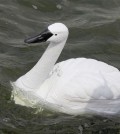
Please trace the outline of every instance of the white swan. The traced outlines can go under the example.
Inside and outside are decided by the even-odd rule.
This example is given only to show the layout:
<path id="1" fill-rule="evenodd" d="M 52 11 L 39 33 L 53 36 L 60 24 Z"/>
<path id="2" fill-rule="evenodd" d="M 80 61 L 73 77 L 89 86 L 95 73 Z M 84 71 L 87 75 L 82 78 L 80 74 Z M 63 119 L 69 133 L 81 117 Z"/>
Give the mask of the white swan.
<path id="1" fill-rule="evenodd" d="M 99 114 L 97 113 L 104 114 L 114 114 L 119 113 L 120 109 L 120 73 L 118 69 L 103 62 L 92 59 L 80 58 L 75 59 L 71 59 L 55 64 L 66 42 L 69 33 L 68 29 L 64 24 L 60 23 L 54 23 L 48 27 L 45 31 L 38 35 L 25 40 L 26 43 L 35 43 L 39 42 L 46 41 L 50 42 L 49 46 L 41 58 L 33 68 L 28 72 L 12 83 L 13 89 L 12 95 L 15 102 L 17 104 L 23 105 L 31 107 L 41 107 L 69 114 L 75 115 L 87 113 L 92 114 L 90 113 Z"/>

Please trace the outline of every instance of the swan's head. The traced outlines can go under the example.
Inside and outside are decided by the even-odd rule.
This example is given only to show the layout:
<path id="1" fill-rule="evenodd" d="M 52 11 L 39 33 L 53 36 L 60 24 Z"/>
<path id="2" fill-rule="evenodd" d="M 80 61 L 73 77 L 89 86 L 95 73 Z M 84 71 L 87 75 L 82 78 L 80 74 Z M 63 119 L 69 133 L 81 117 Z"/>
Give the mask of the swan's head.
<path id="1" fill-rule="evenodd" d="M 48 27 L 48 28 L 39 34 L 33 37 L 31 37 L 27 39 L 25 39 L 25 43 L 33 43 L 46 42 L 46 41 L 50 42 L 54 42 L 58 43 L 59 42 L 66 41 L 69 33 L 68 29 L 64 24 L 60 23 L 55 23 L 49 26 Z"/>

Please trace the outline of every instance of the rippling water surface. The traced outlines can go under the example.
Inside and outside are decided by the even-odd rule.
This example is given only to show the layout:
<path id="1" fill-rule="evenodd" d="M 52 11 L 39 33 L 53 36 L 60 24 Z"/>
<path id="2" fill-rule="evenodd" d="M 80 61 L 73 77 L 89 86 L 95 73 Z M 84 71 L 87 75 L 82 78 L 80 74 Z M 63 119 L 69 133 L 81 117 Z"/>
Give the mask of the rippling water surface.
<path id="1" fill-rule="evenodd" d="M 63 22 L 69 27 L 70 31 L 70 35 L 66 45 L 59 59 L 59 61 L 65 60 L 69 58 L 76 57 L 87 57 L 92 58 L 103 61 L 112 65 L 120 69 L 120 1 L 118 0 L 62 0 L 0 0 L 0 134 L 83 134 L 120 134 L 120 118 L 112 119 L 101 117 L 83 117 L 79 116 L 79 117 L 70 116 L 62 114 L 57 114 L 46 111 L 35 115 L 35 109 L 33 109 L 17 105 L 10 99 L 12 89 L 9 82 L 14 81 L 20 76 L 29 70 L 38 60 L 44 51 L 46 47 L 45 42 L 43 45 L 39 45 L 28 46 L 23 42 L 24 38 L 34 34 L 38 33 L 51 23 L 58 22 Z"/>

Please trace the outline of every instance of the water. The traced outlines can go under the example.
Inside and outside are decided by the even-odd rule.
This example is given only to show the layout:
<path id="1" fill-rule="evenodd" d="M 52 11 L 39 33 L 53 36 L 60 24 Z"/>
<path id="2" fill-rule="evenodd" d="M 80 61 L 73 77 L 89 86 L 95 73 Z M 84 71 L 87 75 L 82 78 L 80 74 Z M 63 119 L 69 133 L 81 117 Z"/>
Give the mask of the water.
<path id="1" fill-rule="evenodd" d="M 36 134 L 47 134 L 45 133 L 54 134 L 114 134 L 120 134 L 120 119 L 118 118 L 113 119 L 113 118 L 98 117 L 94 116 L 94 117 L 79 116 L 77 117 L 45 111 L 41 113 L 35 114 L 36 110 L 29 108 L 17 105 L 10 99 L 12 89 L 9 82 L 14 81 L 20 76 L 28 71 L 38 60 L 41 56 L 47 46 L 44 42 L 42 45 L 34 45 L 28 46 L 24 43 L 24 39 L 29 36 L 40 32 L 47 26 L 52 23 L 57 22 L 63 22 L 69 27 L 70 31 L 70 35 L 66 45 L 59 59 L 59 61 L 65 60 L 69 58 L 76 57 L 87 57 L 92 58 L 103 61 L 112 65 L 120 69 L 120 0 L 108 0 L 110 1 L 102 0 L 98 1 L 98 0 L 55 0 L 12 0 L 7 1 L 3 0 L 0 0 L 0 75 L 0 134 L 25 134 L 29 133 Z"/>

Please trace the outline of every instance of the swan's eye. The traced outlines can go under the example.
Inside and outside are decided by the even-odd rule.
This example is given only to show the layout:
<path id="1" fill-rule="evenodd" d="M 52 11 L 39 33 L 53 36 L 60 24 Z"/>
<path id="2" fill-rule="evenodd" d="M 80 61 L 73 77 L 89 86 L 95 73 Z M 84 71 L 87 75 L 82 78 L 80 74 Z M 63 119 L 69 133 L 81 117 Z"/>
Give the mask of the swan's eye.
<path id="1" fill-rule="evenodd" d="M 57 36 L 57 34 L 54 35 Z"/>

